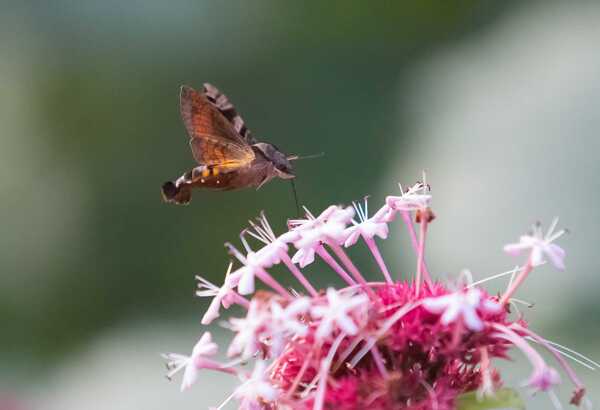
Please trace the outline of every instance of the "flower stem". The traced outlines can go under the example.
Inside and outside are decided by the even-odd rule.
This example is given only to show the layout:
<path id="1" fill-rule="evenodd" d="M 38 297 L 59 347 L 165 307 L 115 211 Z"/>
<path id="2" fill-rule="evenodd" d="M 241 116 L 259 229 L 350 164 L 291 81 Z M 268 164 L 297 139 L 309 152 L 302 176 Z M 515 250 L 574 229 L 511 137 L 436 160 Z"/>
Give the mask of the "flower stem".
<path id="1" fill-rule="evenodd" d="M 385 366 L 383 358 L 376 345 L 374 345 L 371 349 L 371 353 L 375 362 L 376 366 L 383 377 L 386 381 L 389 377 L 389 376 L 388 372 Z"/>
<path id="2" fill-rule="evenodd" d="M 314 297 L 318 296 L 318 292 L 316 290 L 311 284 L 300 270 L 292 263 L 291 259 L 287 253 L 281 251 L 281 256 L 282 260 L 291 272 L 298 280 L 310 294 L 313 298 Z"/>
<path id="3" fill-rule="evenodd" d="M 495 323 L 497 324 L 492 324 L 493 327 L 500 332 L 497 336 L 511 342 L 518 348 L 522 351 L 534 367 L 534 370 L 546 365 L 541 355 L 533 348 L 529 344 L 525 339 L 509 328 L 503 325 Z"/>
<path id="4" fill-rule="evenodd" d="M 335 354 L 339 346 L 346 335 L 342 332 L 334 341 L 325 359 L 321 362 L 321 366 L 319 372 L 319 378 L 320 378 L 315 397 L 314 402 L 315 403 L 313 409 L 316 410 L 322 410 L 324 403 L 329 371 Z"/>
<path id="5" fill-rule="evenodd" d="M 288 390 L 286 394 L 287 397 L 291 397 L 296 390 L 300 383 L 308 367 L 311 363 L 311 360 L 314 353 L 315 349 L 311 349 L 306 357 L 303 359 L 304 361 L 290 388 Z M 318 347 L 320 348 L 320 344 Z"/>
<path id="6" fill-rule="evenodd" d="M 376 300 L 376 295 L 374 291 L 368 286 L 366 281 L 360 272 L 356 267 L 351 260 L 339 245 L 334 242 L 330 241 L 327 244 L 334 252 L 337 257 L 341 260 L 344 265 L 351 273 L 356 281 L 363 286 L 363 289 L 368 293 L 372 300 Z"/>
<path id="7" fill-rule="evenodd" d="M 405 315 L 417 307 L 421 305 L 421 301 L 418 302 L 404 305 L 384 322 L 382 324 L 378 332 L 374 335 L 365 339 L 365 344 L 353 357 L 349 362 L 349 366 L 352 368 L 356 366 L 361 359 L 367 354 L 380 338 L 384 337 L 391 327 Z"/>
<path id="8" fill-rule="evenodd" d="M 426 239 L 428 223 L 427 218 L 422 218 L 420 226 L 420 234 L 418 250 L 418 255 L 416 281 L 415 285 L 416 289 L 416 296 L 418 297 L 420 294 L 421 282 L 423 274 L 423 270 L 425 249 L 425 239 Z"/>
<path id="9" fill-rule="evenodd" d="M 482 394 L 493 394 L 493 382 L 491 374 L 491 362 L 489 356 L 488 349 L 485 347 L 481 347 L 480 350 L 481 359 L 480 364 L 480 368 L 481 376 L 482 380 L 480 390 Z"/>
<path id="10" fill-rule="evenodd" d="M 419 245 L 414 227 L 411 218 L 409 211 L 401 211 L 401 215 L 405 223 L 408 230 L 412 245 L 415 252 L 418 253 Z M 423 278 L 430 288 L 432 284 L 431 278 L 426 264 L 423 260 L 422 270 Z"/>
<path id="11" fill-rule="evenodd" d="M 392 284 L 393 282 L 384 260 L 382 256 L 374 239 L 364 236 L 362 237 L 373 255 L 387 282 L 388 283 Z"/>
<path id="12" fill-rule="evenodd" d="M 249 308 L 250 304 L 250 303 L 247 299 L 240 295 L 236 292 L 235 291 L 231 291 L 231 293 L 230 293 L 234 300 L 234 304 L 235 303 L 247 309 Z"/>
<path id="13" fill-rule="evenodd" d="M 256 275 L 266 284 L 272 288 L 276 291 L 283 297 L 287 299 L 292 299 L 293 297 L 291 293 L 284 288 L 264 269 L 261 268 L 256 270 Z"/>
<path id="14" fill-rule="evenodd" d="M 197 369 L 205 369 L 223 372 L 224 373 L 236 375 L 239 373 L 235 368 L 224 366 L 220 363 L 213 360 L 202 357 L 199 357 L 194 364 Z"/>
<path id="15" fill-rule="evenodd" d="M 516 291 L 525 280 L 533 269 L 532 261 L 530 257 L 520 273 L 516 278 L 510 285 L 504 294 L 499 301 L 500 305 L 505 306 L 510 300 Z"/>
<path id="16" fill-rule="evenodd" d="M 357 284 L 350 276 L 335 260 L 327 251 L 322 245 L 319 245 L 316 250 L 316 253 L 336 272 L 342 279 L 348 283 L 348 285 L 353 286 Z"/>

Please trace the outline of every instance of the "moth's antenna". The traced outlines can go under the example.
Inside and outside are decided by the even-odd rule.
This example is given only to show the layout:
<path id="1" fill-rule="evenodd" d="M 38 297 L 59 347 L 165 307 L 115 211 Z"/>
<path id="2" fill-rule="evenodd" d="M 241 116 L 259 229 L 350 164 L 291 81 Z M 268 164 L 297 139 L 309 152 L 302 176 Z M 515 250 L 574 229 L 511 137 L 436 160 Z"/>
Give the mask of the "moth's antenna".
<path id="1" fill-rule="evenodd" d="M 294 179 L 290 179 L 291 184 L 294 197 L 295 201 L 296 208 L 298 217 L 300 217 L 300 209 L 297 192 Z"/>
<path id="2" fill-rule="evenodd" d="M 303 159 L 309 159 L 318 158 L 324 156 L 325 154 L 326 153 L 322 152 L 321 153 L 309 155 L 305 156 L 291 155 L 287 157 L 287 160 L 291 161 Z"/>

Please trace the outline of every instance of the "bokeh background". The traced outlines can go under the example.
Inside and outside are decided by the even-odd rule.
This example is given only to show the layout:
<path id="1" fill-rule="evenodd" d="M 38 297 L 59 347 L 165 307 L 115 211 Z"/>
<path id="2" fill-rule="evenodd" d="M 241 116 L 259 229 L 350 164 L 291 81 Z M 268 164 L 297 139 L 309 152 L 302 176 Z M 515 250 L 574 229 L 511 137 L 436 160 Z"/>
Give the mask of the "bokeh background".
<path id="1" fill-rule="evenodd" d="M 196 388 L 180 395 L 177 384 L 165 381 L 160 351 L 188 352 L 201 330 L 199 323 L 206 302 L 193 297 L 195 273 L 200 273 L 218 282 L 228 261 L 223 242 L 236 239 L 245 222 L 264 208 L 278 229 L 296 212 L 289 184 L 277 180 L 257 192 L 197 193 L 188 208 L 163 204 L 158 192 L 162 181 L 179 176 L 193 164 L 178 111 L 178 90 L 181 83 L 199 87 L 208 80 L 229 94 L 254 134 L 293 154 L 325 153 L 325 157 L 296 163 L 300 201 L 316 211 L 331 203 L 346 203 L 369 194 L 374 205 L 396 189 L 396 182 L 413 183 L 426 168 L 438 218 L 432 227 L 428 261 L 439 278 L 451 277 L 469 267 L 477 279 L 511 268 L 515 262 L 500 252 L 503 244 L 516 239 L 531 222 L 559 216 L 572 233 L 562 242 L 568 253 L 568 270 L 562 274 L 546 267 L 535 274 L 519 295 L 536 306 L 526 312 L 536 331 L 591 356 L 600 358 L 599 266 L 596 241 L 600 225 L 600 136 L 600 5 L 596 2 L 498 2 L 490 1 L 330 2 L 86 1 L 57 0 L 52 2 L 0 2 L 0 218 L 0 409 L 197 409 L 219 404 L 234 381 L 207 374 Z M 391 266 L 407 271 L 414 263 L 395 250 L 407 244 L 398 229 L 385 246 Z M 600 398 L 598 374 L 579 368 L 596 404 Z M 529 371 L 516 354 L 507 382 L 518 384 Z M 528 400 L 531 409 L 548 409 L 549 398 L 542 396 Z M 358 248 L 353 255 L 367 270 L 372 262 Z M 569 388 L 560 392 L 565 404 Z M 214 328 L 219 340 L 228 337 Z M 318 277 L 323 286 L 332 278 Z"/>

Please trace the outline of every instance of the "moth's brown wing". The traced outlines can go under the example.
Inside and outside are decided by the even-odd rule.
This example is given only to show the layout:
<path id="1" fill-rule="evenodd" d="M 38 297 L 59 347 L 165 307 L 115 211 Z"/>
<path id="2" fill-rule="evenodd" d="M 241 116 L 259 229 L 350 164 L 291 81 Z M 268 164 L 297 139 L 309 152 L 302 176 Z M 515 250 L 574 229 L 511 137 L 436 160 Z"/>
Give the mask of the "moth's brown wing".
<path id="1" fill-rule="evenodd" d="M 208 83 L 204 83 L 204 93 L 207 99 L 227 118 L 234 128 L 248 144 L 252 145 L 257 142 L 252 136 L 243 119 L 237 112 L 233 104 L 229 100 L 226 95 L 222 93 L 214 86 Z"/>
<path id="2" fill-rule="evenodd" d="M 182 119 L 191 138 L 190 143 L 193 155 L 197 162 L 204 165 L 214 165 L 235 168 L 249 163 L 256 157 L 250 146 L 241 136 L 215 106 L 209 102 L 205 96 L 189 87 L 182 86 L 180 97 L 180 107 Z"/>

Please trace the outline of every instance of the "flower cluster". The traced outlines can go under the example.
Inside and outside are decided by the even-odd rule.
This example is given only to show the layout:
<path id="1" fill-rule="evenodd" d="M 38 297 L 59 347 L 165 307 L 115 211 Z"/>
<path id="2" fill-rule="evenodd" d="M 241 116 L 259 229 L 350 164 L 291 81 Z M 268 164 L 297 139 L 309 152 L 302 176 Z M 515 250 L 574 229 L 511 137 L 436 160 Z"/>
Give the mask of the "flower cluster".
<path id="1" fill-rule="evenodd" d="M 555 232 L 556 220 L 545 237 L 538 225 L 532 234 L 521 237 L 518 243 L 505 246 L 505 252 L 515 255 L 524 252 L 528 256 L 523 266 L 490 278 L 512 276 L 506 292 L 500 295 L 490 295 L 466 274 L 461 279 L 448 284 L 433 280 L 425 262 L 425 247 L 428 225 L 436 218 L 430 207 L 431 197 L 428 184 L 418 183 L 396 196 L 388 196 L 383 206 L 369 218 L 367 202 L 349 207 L 331 206 L 316 216 L 306 209 L 305 219 L 288 220 L 289 231 L 277 236 L 263 214 L 239 235 L 244 251 L 226 243 L 230 253 L 241 265 L 233 272 L 231 263 L 221 287 L 199 277 L 198 296 L 214 298 L 201 322 L 206 325 L 219 317 L 221 309 L 236 304 L 243 308 L 246 317 L 229 319 L 226 326 L 235 334 L 227 350 L 231 362 L 221 363 L 211 358 L 218 352 L 209 332 L 204 333 L 189 356 L 167 354 L 169 377 L 184 369 L 182 390 L 195 383 L 201 370 L 221 371 L 239 377 L 241 384 L 219 409 L 234 398 L 242 409 L 288 410 L 331 409 L 348 410 L 369 409 L 454 410 L 461 396 L 475 392 L 480 399 L 493 396 L 503 387 L 500 374 L 493 366 L 494 359 L 506 359 L 511 348 L 519 349 L 532 364 L 532 373 L 525 383 L 530 390 L 547 392 L 555 403 L 559 403 L 552 389 L 561 382 L 559 373 L 544 360 L 533 345 L 548 349 L 574 385 L 572 404 L 586 403 L 585 388 L 565 359 L 572 358 L 587 367 L 596 367 L 596 363 L 533 332 L 518 311 L 512 297 L 530 273 L 547 259 L 558 269 L 564 269 L 565 252 L 555 242 L 565 231 Z M 416 257 L 416 266 L 410 281 L 390 272 L 377 244 L 377 239 L 387 239 L 389 226 L 399 216 L 406 228 Z M 342 287 L 317 290 L 301 270 L 318 259 L 344 283 Z M 362 242 L 368 248 L 383 279 L 369 282 L 345 251 Z M 275 265 L 284 265 L 300 286 L 293 290 L 284 287 L 267 270 Z M 250 241 L 258 243 L 261 249 L 253 250 Z M 254 369 L 250 371 L 245 365 L 253 361 Z M 256 290 L 258 280 L 266 289 Z"/>

